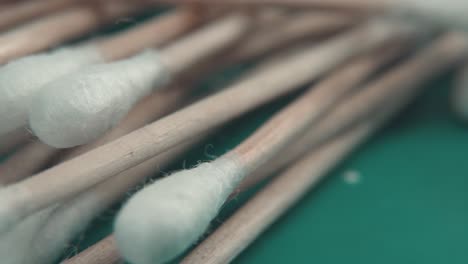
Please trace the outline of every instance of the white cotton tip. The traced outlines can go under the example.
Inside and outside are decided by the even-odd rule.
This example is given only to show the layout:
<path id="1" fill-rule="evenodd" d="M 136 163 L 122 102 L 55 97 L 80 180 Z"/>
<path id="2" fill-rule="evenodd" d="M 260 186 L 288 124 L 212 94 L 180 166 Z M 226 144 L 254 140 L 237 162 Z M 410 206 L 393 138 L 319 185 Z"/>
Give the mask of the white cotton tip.
<path id="1" fill-rule="evenodd" d="M 65 148 L 85 144 L 96 139 L 118 123 L 141 98 L 148 94 L 156 87 L 160 87 L 169 80 L 169 76 L 164 67 L 159 54 L 155 51 L 147 51 L 128 59 L 112 63 L 95 65 L 62 77 L 46 85 L 32 100 L 29 119 L 33 132 L 43 142 L 57 148 Z"/>
<path id="2" fill-rule="evenodd" d="M 455 112 L 461 120 L 468 121 L 468 66 L 464 66 L 466 67 L 458 73 L 456 82 L 452 92 L 452 107 Z"/>
<path id="3" fill-rule="evenodd" d="M 27 217 L 22 209 L 18 209 L 22 207 L 22 198 L 30 195 L 30 191 L 26 190 L 17 184 L 12 184 L 12 185 L 0 188 L 0 237 L 6 233 L 12 230 Z"/>
<path id="4" fill-rule="evenodd" d="M 246 174 L 237 161 L 224 157 L 209 163 L 204 163 L 193 169 L 178 172 L 155 182 L 138 193 L 127 202 L 117 217 L 115 224 L 115 235 L 120 252 L 126 259 L 135 264 L 151 264 L 167 262 L 180 254 L 198 240 L 208 227 L 229 195 Z"/>
<path id="5" fill-rule="evenodd" d="M 97 49 L 92 46 L 82 46 L 84 47 L 67 48 L 59 49 L 52 52 L 29 56 L 13 61 L 0 68 L 0 135 L 5 134 L 16 129 L 27 125 L 30 102 L 33 95 L 45 84 L 63 75 L 71 72 L 82 67 L 102 60 Z"/>
<path id="6" fill-rule="evenodd" d="M 37 258 L 33 258 L 32 249 L 38 244 L 46 248 L 49 242 L 44 240 L 38 243 L 34 243 L 34 239 L 43 226 L 47 221 L 49 215 L 52 210 L 48 208 L 30 216 L 18 224 L 15 228 L 0 236 L 0 256 L 2 256 L 1 264 L 23 264 L 34 263 L 36 264 L 45 263 L 37 261 Z"/>

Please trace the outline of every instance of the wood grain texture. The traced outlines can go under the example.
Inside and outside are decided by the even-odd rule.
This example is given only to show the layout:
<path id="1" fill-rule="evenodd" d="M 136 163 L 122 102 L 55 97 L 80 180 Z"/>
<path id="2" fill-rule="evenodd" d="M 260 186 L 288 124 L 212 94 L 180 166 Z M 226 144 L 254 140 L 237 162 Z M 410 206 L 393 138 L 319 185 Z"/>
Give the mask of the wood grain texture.
<path id="1" fill-rule="evenodd" d="M 316 8 L 350 9 L 363 11 L 376 10 L 383 10 L 389 3 L 389 1 L 383 0 L 330 0 L 326 1 L 316 0 L 217 0 L 219 1 L 213 0 L 150 0 L 155 4 L 159 3 L 164 4 L 187 4 L 189 3 L 226 5 L 257 6 L 273 5 L 297 8 L 307 7 Z"/>
<path id="2" fill-rule="evenodd" d="M 33 19 L 39 17 L 48 15 L 81 2 L 77 0 L 43 0 L 41 1 L 24 1 L 17 3 L 9 3 L 1 7 L 0 12 L 0 31 L 8 29 L 15 26 L 19 24 Z"/>
<path id="3" fill-rule="evenodd" d="M 146 48 L 155 47 L 159 47 L 189 31 L 202 23 L 209 16 L 196 8 L 182 7 L 171 12 L 168 12 L 145 23 L 136 26 L 115 36 L 110 37 L 97 43 L 99 49 L 102 55 L 107 61 L 111 61 L 121 59 L 138 52 Z"/>
<path id="4" fill-rule="evenodd" d="M 21 26 L 0 36 L 0 64 L 3 64 L 13 59 L 17 58 L 53 47 L 64 42 L 83 35 L 92 31 L 98 28 L 105 23 L 108 23 L 122 16 L 133 14 L 143 9 L 143 6 L 128 2 L 120 1 L 105 2 L 97 9 L 92 5 L 76 6 L 55 14 Z"/>

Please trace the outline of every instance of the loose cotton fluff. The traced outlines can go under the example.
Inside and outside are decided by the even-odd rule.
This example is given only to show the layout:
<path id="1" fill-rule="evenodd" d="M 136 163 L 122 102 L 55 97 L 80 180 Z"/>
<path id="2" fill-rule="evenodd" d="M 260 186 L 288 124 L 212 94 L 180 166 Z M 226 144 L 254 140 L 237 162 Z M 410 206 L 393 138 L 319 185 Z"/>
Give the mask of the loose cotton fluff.
<path id="1" fill-rule="evenodd" d="M 99 51 L 93 46 L 81 46 L 83 47 L 65 48 L 56 50 L 52 52 L 29 56 L 13 61 L 0 68 L 0 136 L 23 126 L 27 125 L 30 104 L 33 96 L 45 84 L 65 74 L 69 73 L 86 65 L 102 61 Z"/>
<path id="2" fill-rule="evenodd" d="M 140 191 L 128 201 L 119 214 L 115 223 L 115 234 L 118 246 L 120 251 L 126 259 L 135 264 L 148 264 L 163 263 L 168 261 L 180 254 L 200 238 L 216 215 L 227 198 L 244 176 L 245 172 L 236 160 L 225 157 L 209 163 L 203 163 L 194 169 L 181 171 L 157 181 Z"/>
<path id="3" fill-rule="evenodd" d="M 106 64 L 98 64 L 67 75 L 47 84 L 36 95 L 32 101 L 30 111 L 30 125 L 34 133 L 41 141 L 54 147 L 61 148 L 71 147 L 87 143 L 96 139 L 118 123 L 141 98 L 148 94 L 156 87 L 160 87 L 168 81 L 169 77 L 157 51 L 150 50 L 125 60 Z"/>

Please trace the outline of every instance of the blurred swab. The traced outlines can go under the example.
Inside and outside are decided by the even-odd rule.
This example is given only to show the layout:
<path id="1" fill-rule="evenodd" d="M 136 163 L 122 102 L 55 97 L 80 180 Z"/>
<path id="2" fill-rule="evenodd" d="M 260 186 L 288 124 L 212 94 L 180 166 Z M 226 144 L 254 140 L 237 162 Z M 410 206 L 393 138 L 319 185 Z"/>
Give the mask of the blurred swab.
<path id="1" fill-rule="evenodd" d="M 167 13 L 148 22 L 133 28 L 122 33 L 88 45 L 83 45 L 76 47 L 59 49 L 52 52 L 25 57 L 12 62 L 0 68 L 0 123 L 0 135 L 25 126 L 28 120 L 28 113 L 32 96 L 45 84 L 59 77 L 91 64 L 118 59 L 131 55 L 135 52 L 145 48 L 164 44 L 191 29 L 202 21 L 201 17 L 196 10 L 188 8 L 180 8 L 173 12 Z"/>
<path id="2" fill-rule="evenodd" d="M 28 140 L 32 140 L 32 133 L 26 129 L 22 128 L 18 129 L 0 137 L 0 156 L 4 155 L 10 152 L 15 149 L 15 148 L 27 143 Z"/>
<path id="3" fill-rule="evenodd" d="M 180 4 L 195 3 L 226 5 L 271 5 L 286 6 L 300 8 L 310 7 L 311 8 L 316 8 L 320 7 L 325 8 L 351 9 L 369 12 L 380 12 L 392 15 L 413 17 L 416 16 L 432 22 L 441 23 L 452 26 L 456 26 L 468 29 L 468 20 L 464 11 L 468 9 L 468 2 L 461 0 L 392 0 L 329 0 L 325 1 L 319 0 L 289 0 L 287 1 L 281 0 L 201 0 L 153 0 L 154 3 Z"/>
<path id="4" fill-rule="evenodd" d="M 92 188 L 69 201 L 65 202 L 60 206 L 54 209 L 45 209 L 50 211 L 49 215 L 37 230 L 30 244 L 26 244 L 23 249 L 17 251 L 19 255 L 24 255 L 25 263 L 29 263 L 46 264 L 51 263 L 57 259 L 73 238 L 85 229 L 91 221 L 101 212 L 123 197 L 129 189 L 133 188 L 137 185 L 142 183 L 145 178 L 160 173 L 162 168 L 166 166 L 177 157 L 200 139 L 202 137 L 197 137 L 192 140 L 166 152 L 122 173 L 111 179 Z"/>
<path id="5" fill-rule="evenodd" d="M 263 53 L 278 49 L 300 40 L 304 40 L 305 38 L 319 36 L 332 33 L 341 29 L 352 26 L 357 23 L 359 17 L 354 15 L 342 12 L 319 12 L 305 12 L 301 14 L 296 14 L 280 25 L 275 25 L 268 30 L 264 30 L 253 36 L 227 54 L 222 58 L 226 64 L 234 64 L 247 58 L 255 57 L 251 55 L 259 56 Z"/>
<path id="6" fill-rule="evenodd" d="M 41 1 L 25 1 L 18 3 L 9 3 L 0 9 L 0 31 L 4 30 L 35 18 L 38 17 L 48 15 L 52 13 L 75 4 L 80 3 L 80 1 L 76 0 L 43 0 Z"/>
<path id="7" fill-rule="evenodd" d="M 144 100 L 132 110 L 126 118 L 121 123 L 108 133 L 95 142 L 72 150 L 68 153 L 64 154 L 63 160 L 77 156 L 99 146 L 116 139 L 144 125 L 172 112 L 187 100 L 190 88 L 175 88 L 155 93 Z M 56 155 L 60 152 L 58 149 L 53 148 L 38 141 L 29 144 L 20 150 L 4 163 L 0 165 L 0 185 L 6 185 L 16 182 L 29 176 L 41 168 Z"/>
<path id="8" fill-rule="evenodd" d="M 414 27 L 373 21 L 351 31 L 338 36 L 317 46 L 304 48 L 288 56 L 267 62 L 243 79 L 221 92 L 133 132 L 123 137 L 45 171 L 23 181 L 0 190 L 0 232 L 5 232 L 25 217 L 45 207 L 73 196 L 80 192 L 191 138 L 196 134 L 205 132 L 262 104 L 296 89 L 302 84 L 318 77 L 356 54 L 377 46 L 397 35 L 414 34 Z M 290 69 L 287 73 L 284 68 Z M 260 87 L 269 87 L 261 90 Z"/>
<path id="9" fill-rule="evenodd" d="M 242 13 L 236 13 L 213 23 L 191 34 L 161 50 L 148 50 L 128 59 L 106 64 L 97 64 L 64 76 L 47 84 L 36 94 L 31 103 L 29 119 L 31 128 L 37 137 L 46 144 L 59 148 L 73 147 L 93 141 L 118 123 L 139 100 L 156 89 L 164 87 L 172 77 L 187 69 L 241 39 L 252 26 L 252 20 L 250 15 Z"/>
<path id="10" fill-rule="evenodd" d="M 76 6 L 59 13 L 28 23 L 5 33 L 0 36 L 0 64 L 3 64 L 14 59 L 49 48 L 87 33 L 97 28 L 103 24 L 113 21 L 117 18 L 135 13 L 142 10 L 145 7 L 141 4 L 130 3 L 129 1 L 118 0 L 116 1 L 103 1 L 99 6 L 98 11 L 96 5 Z M 43 36 L 39 38 L 36 36 Z"/>
<path id="11" fill-rule="evenodd" d="M 451 98 L 451 106 L 457 116 L 461 120 L 466 122 L 468 119 L 468 63 L 466 63 L 458 70 L 457 74 L 455 84 L 452 91 Z"/>
<path id="12" fill-rule="evenodd" d="M 83 144 L 97 137 L 118 121 L 128 107 L 124 107 L 127 103 L 130 104 L 153 88 L 149 85 L 141 86 L 139 90 L 127 83 L 130 76 L 116 73 L 124 64 L 135 69 L 144 65 L 155 64 L 158 60 L 149 56 L 149 54 L 143 54 L 138 60 L 150 58 L 148 62 L 138 62 L 131 59 L 127 61 L 108 65 L 100 65 L 75 73 L 65 76 L 49 84 L 41 90 L 32 104 L 31 109 L 30 121 L 32 129 L 41 140 L 50 145 L 61 148 Z M 294 24 L 288 23 L 286 28 L 273 36 L 256 38 L 265 42 L 257 42 L 245 47 L 241 46 L 239 50 L 244 51 L 248 50 L 252 54 L 232 54 L 238 59 L 242 60 L 261 50 L 267 50 L 273 48 L 277 39 L 281 36 L 285 36 L 283 43 L 298 36 L 306 31 L 313 32 L 323 32 L 324 25 L 330 27 L 343 27 L 345 21 L 350 23 L 350 17 L 329 17 L 326 21 L 323 16 L 311 15 L 304 15 L 298 19 L 293 19 Z M 193 39 L 189 37 L 184 44 L 180 42 L 176 44 L 176 49 L 170 46 L 159 53 L 163 63 L 176 59 L 170 54 L 180 57 L 189 57 L 187 52 L 196 46 Z M 201 58 L 208 51 L 212 52 L 217 48 L 206 46 L 210 42 L 205 39 L 203 45 L 206 49 L 193 50 L 192 54 L 198 53 Z M 122 92 L 120 99 L 111 95 L 116 94 L 117 83 L 120 90 L 129 89 L 132 93 Z M 159 74 L 151 74 L 153 82 L 157 82 L 157 77 L 165 74 L 158 71 Z M 309 25 L 323 22 L 311 30 Z M 214 29 L 210 41 L 215 41 Z M 105 80 L 106 86 L 96 79 Z M 230 32 L 225 29 L 221 31 L 225 33 Z M 112 87 L 112 90 L 106 88 L 107 86 Z M 219 28 L 223 25 L 215 25 Z M 141 73 L 139 79 L 143 79 Z M 191 61 L 188 65 L 194 64 Z"/>

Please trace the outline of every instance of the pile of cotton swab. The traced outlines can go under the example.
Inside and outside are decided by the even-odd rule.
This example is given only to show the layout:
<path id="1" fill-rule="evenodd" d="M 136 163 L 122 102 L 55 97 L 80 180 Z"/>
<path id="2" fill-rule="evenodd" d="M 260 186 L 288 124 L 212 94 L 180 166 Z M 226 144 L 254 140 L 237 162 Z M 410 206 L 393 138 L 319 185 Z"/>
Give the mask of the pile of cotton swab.
<path id="1" fill-rule="evenodd" d="M 127 196 L 128 192 L 155 176 L 189 149 L 219 130 L 221 126 L 283 96 L 294 94 L 294 100 L 275 114 L 251 135 L 220 157 L 151 181 L 127 200 L 116 217 L 113 234 L 63 263 L 116 263 L 124 258 L 134 264 L 166 263 L 182 255 L 193 245 L 205 237 L 193 251 L 186 254 L 183 263 L 225 263 L 231 261 L 334 166 L 419 94 L 425 81 L 468 61 L 468 36 L 449 27 L 467 25 L 455 6 L 436 1 L 426 4 L 421 1 L 301 1 L 217 1 L 218 8 L 205 6 L 216 2 L 209 0 L 190 0 L 196 4 L 179 6 L 117 33 L 96 37 L 92 32 L 115 21 L 148 9 L 158 9 L 161 2 L 176 3 L 180 1 L 105 1 L 47 0 L 43 2 L 25 1 L 5 3 L 5 18 L 0 15 L 0 76 L 0 154 L 9 154 L 0 165 L 0 259 L 7 264 L 54 264 L 76 237 L 84 231 L 95 217 Z M 214 232 L 206 236 L 212 221 L 233 196 L 265 180 L 279 171 L 283 172 Z M 250 62 L 252 68 L 214 93 L 203 90 L 200 85 L 214 75 L 222 75 L 229 67 Z M 461 66 L 454 91 L 453 104 L 458 116 L 468 119 L 468 66 Z M 313 9 L 331 7 L 338 10 Z M 68 42 L 80 38 L 79 42 Z"/>

